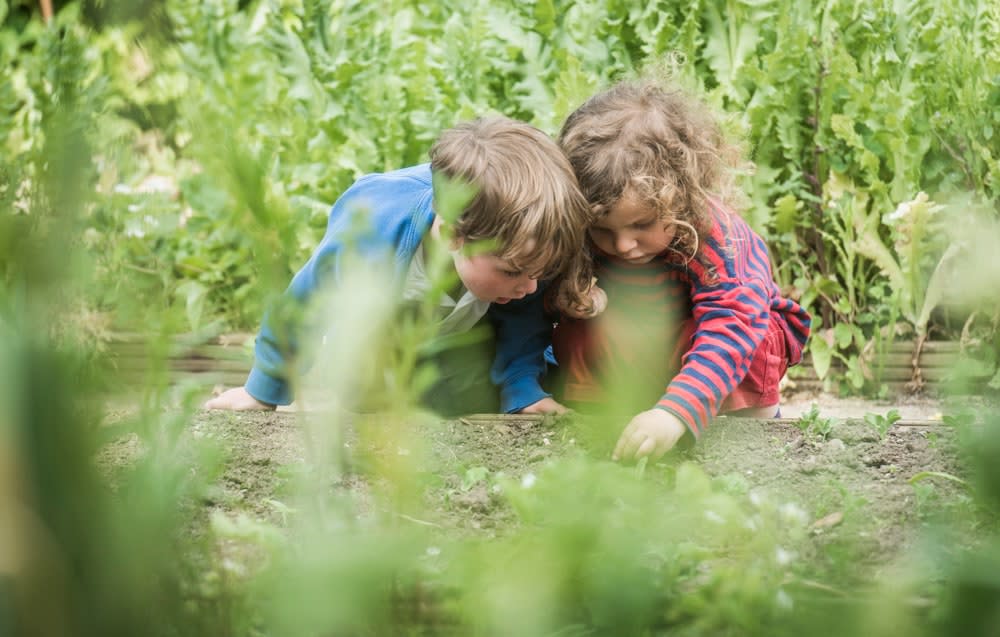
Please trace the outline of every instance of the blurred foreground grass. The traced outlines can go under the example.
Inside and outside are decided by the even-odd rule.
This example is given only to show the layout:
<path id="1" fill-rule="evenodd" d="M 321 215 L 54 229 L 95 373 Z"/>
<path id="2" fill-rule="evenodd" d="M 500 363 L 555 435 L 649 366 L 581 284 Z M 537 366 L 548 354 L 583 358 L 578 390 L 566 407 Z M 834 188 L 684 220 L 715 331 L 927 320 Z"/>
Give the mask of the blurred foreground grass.
<path id="1" fill-rule="evenodd" d="M 390 403 L 400 406 L 352 437 L 342 410 L 303 418 L 283 427 L 302 439 L 302 463 L 286 465 L 249 444 L 237 449 L 200 420 L 193 396 L 167 401 L 165 375 L 149 377 L 133 413 L 109 420 L 104 395 L 117 391 L 94 331 L 75 311 L 93 297 L 114 298 L 119 320 L 163 341 L 199 316 L 199 291 L 184 297 L 184 318 L 143 303 L 142 286 L 169 288 L 165 271 L 174 266 L 154 254 L 141 271 L 116 270 L 114 293 L 94 286 L 94 250 L 85 250 L 88 215 L 109 213 L 94 203 L 94 147 L 85 126 L 104 105 L 88 102 L 94 78 L 80 77 L 85 51 L 69 32 L 39 31 L 38 42 L 58 54 L 43 75 L 57 100 L 47 103 L 31 157 L 32 175 L 21 173 L 2 192 L 14 210 L 0 221 L 0 634 L 49 636 L 184 635 L 381 635 L 414 634 L 509 635 L 738 635 L 831 634 L 996 635 L 1000 628 L 1000 537 L 994 523 L 1000 503 L 1000 425 L 994 412 L 980 414 L 981 428 L 961 428 L 955 465 L 944 467 L 969 483 L 967 492 L 949 484 L 913 490 L 913 516 L 944 517 L 919 541 L 907 544 L 899 566 L 871 576 L 861 596 L 827 583 L 846 581 L 872 536 L 839 536 L 818 571 L 793 555 L 816 523 L 775 484 L 767 498 L 752 490 L 748 476 L 732 469 L 713 477 L 697 465 L 622 467 L 603 460 L 600 438 L 560 427 L 535 431 L 525 462 L 537 469 L 502 475 L 492 459 L 459 452 L 461 435 L 451 440 L 454 457 L 423 435 L 439 422 L 413 406 L 412 383 L 400 382 Z M 197 144 L 218 151 L 207 176 L 190 180 L 191 196 L 213 197 L 205 181 L 216 177 L 235 198 L 218 246 L 239 235 L 240 255 L 256 254 L 263 263 L 260 297 L 278 289 L 300 240 L 287 225 L 282 185 L 269 177 L 275 149 L 240 141 L 215 149 L 210 124 Z M 441 533 L 449 519 L 428 519 L 426 493 L 446 493 L 462 511 L 504 511 L 505 533 Z M 259 509 L 238 507 L 241 487 L 230 475 L 235 449 L 249 456 L 259 478 L 276 490 Z M 857 494 L 831 481 L 819 490 L 813 514 L 843 512 L 849 529 L 851 512 L 866 511 Z M 344 321 L 366 322 L 379 298 L 356 292 L 340 309 Z M 124 439 L 135 451 L 108 476 L 100 459 Z M 331 357 L 327 378 L 345 379 L 356 370 L 356 356 Z M 764 446 L 751 457 L 780 466 L 784 445 Z M 154 247 L 158 237 L 133 227 L 129 249 Z M 974 541 L 956 545 L 951 525 L 968 525 L 973 519 Z M 182 254 L 177 266 L 211 273 L 213 264 Z M 854 471 L 869 471 L 886 447 L 880 446 Z M 347 383 L 334 383 L 341 404 L 353 399 Z M 422 327 L 416 325 L 403 343 L 416 348 Z M 225 414 L 233 436 L 245 423 Z M 417 369 L 396 369 L 402 380 L 413 380 Z M 526 454 L 514 443 L 510 456 Z"/>

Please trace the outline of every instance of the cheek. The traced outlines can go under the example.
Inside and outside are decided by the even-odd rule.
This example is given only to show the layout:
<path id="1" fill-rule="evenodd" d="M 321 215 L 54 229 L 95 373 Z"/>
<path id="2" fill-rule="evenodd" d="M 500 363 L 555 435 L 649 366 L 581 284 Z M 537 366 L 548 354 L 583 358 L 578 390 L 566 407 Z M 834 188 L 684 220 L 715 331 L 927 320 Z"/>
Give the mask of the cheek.
<path id="1" fill-rule="evenodd" d="M 673 239 L 674 233 L 671 229 L 658 229 L 647 233 L 643 237 L 643 243 L 659 251 L 665 250 L 669 245 Z"/>
<path id="2" fill-rule="evenodd" d="M 487 260 L 480 257 L 474 257 L 464 262 L 464 267 L 460 275 L 464 282 L 467 288 L 475 294 L 488 294 L 498 287 L 498 274 L 494 272 L 493 264 Z"/>

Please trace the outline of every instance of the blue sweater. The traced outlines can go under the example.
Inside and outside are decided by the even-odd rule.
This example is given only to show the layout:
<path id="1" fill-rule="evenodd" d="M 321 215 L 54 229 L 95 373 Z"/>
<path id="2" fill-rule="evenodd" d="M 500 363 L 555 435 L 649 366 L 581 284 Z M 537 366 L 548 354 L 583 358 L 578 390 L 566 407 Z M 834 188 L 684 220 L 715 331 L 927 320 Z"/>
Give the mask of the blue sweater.
<path id="1" fill-rule="evenodd" d="M 324 237 L 305 266 L 294 277 L 285 294 L 303 304 L 322 286 L 338 280 L 341 274 L 341 257 L 347 245 L 346 237 L 351 235 L 352 247 L 370 258 L 392 259 L 397 283 L 401 282 L 417 249 L 432 224 L 434 217 L 430 165 L 424 164 L 388 173 L 366 175 L 354 183 L 333 205 Z M 534 294 L 504 305 L 492 304 L 486 314 L 496 328 L 497 350 L 490 374 L 492 382 L 500 387 L 501 410 L 508 413 L 516 412 L 551 394 L 542 391 L 540 383 L 547 367 L 543 353 L 551 338 L 551 323 L 543 319 L 543 284 Z M 255 363 L 244 386 L 250 395 L 265 403 L 286 405 L 294 400 L 286 372 L 288 365 L 270 320 L 266 316 L 255 344 Z M 367 232 L 358 235 L 357 213 L 368 214 Z"/>

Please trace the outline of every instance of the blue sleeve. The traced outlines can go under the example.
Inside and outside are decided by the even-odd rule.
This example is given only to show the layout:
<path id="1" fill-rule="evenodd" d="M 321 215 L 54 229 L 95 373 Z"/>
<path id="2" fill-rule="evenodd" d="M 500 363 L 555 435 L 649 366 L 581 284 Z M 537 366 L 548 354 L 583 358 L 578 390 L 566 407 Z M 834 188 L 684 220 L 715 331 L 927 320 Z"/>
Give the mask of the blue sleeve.
<path id="1" fill-rule="evenodd" d="M 490 309 L 490 315 L 496 330 L 496 354 L 491 371 L 491 381 L 500 387 L 501 412 L 515 413 L 541 399 L 552 395 L 542 390 L 541 383 L 547 368 L 545 351 L 551 343 L 553 324 L 544 311 L 543 301 L 545 285 L 540 284 L 537 291 L 523 299 L 503 305 L 493 304 Z"/>
<path id="2" fill-rule="evenodd" d="M 313 324 L 324 317 L 306 317 L 306 304 L 316 292 L 339 280 L 346 249 L 367 259 L 385 262 L 408 260 L 433 218 L 429 180 L 415 179 L 401 171 L 395 174 L 369 176 L 361 179 L 345 192 L 332 207 L 324 237 L 306 264 L 294 277 L 285 293 L 267 312 L 255 342 L 255 362 L 244 387 L 258 401 L 278 405 L 289 405 L 294 397 L 290 381 L 295 372 L 305 372 L 311 365 L 311 348 L 298 346 L 302 335 L 315 332 Z"/>

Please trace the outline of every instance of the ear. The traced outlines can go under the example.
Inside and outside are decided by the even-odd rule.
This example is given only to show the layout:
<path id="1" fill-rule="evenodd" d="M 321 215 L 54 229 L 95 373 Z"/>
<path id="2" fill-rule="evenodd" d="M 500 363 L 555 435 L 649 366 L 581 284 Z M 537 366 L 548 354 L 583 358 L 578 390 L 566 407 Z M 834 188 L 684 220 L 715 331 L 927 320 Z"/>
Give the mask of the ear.
<path id="1" fill-rule="evenodd" d="M 447 248 L 450 251 L 455 251 L 461 248 L 464 244 L 464 239 L 452 236 L 452 229 L 450 224 L 440 215 L 435 215 L 430 232 L 430 236 L 437 241 L 442 241 L 443 238 L 448 237 Z"/>

